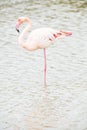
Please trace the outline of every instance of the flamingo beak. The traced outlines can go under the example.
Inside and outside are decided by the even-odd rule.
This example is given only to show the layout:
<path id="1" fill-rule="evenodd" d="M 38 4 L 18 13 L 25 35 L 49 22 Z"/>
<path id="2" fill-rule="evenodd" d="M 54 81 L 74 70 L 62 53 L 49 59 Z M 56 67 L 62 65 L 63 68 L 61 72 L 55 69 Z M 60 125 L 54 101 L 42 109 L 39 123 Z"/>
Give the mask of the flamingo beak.
<path id="1" fill-rule="evenodd" d="M 20 24 L 18 23 L 17 22 L 15 29 L 16 27 L 16 31 L 19 33 L 20 33 L 19 28 Z"/>

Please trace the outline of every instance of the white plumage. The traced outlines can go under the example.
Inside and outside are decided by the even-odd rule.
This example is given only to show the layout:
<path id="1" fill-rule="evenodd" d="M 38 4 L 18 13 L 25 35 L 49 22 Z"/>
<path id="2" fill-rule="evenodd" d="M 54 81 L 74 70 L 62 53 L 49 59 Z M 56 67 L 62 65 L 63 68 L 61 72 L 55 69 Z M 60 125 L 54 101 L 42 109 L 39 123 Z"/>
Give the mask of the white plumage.
<path id="1" fill-rule="evenodd" d="M 37 29 L 33 31 L 30 33 L 26 43 L 32 46 L 32 48 L 35 48 L 35 46 L 37 50 L 37 48 L 40 49 L 49 47 L 49 45 L 53 43 L 55 39 L 54 34 L 57 35 L 57 31 L 53 29 L 49 28 L 40 28 L 38 29 Z"/>

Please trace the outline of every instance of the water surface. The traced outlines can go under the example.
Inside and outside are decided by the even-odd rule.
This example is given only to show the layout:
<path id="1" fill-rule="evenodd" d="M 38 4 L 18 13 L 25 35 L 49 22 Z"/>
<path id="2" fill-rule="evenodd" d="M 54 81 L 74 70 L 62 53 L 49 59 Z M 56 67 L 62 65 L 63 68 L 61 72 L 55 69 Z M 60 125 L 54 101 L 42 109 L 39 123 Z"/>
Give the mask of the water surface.
<path id="1" fill-rule="evenodd" d="M 36 1 L 32 0 L 4 0 L 6 1 L 1 0 L 0 3 L 0 49 L 0 130 L 87 130 L 87 35 L 86 37 L 87 31 L 87 0 L 82 1 L 78 0 L 79 1 L 73 0 L 45 0 L 47 1 L 40 0 Z M 44 63 L 43 54 L 43 50 L 33 51 L 35 52 L 29 52 L 23 49 L 18 43 L 18 36 L 19 36 L 15 30 L 15 26 L 18 16 L 26 16 L 30 18 L 32 22 L 32 30 L 36 28 L 43 27 L 50 27 L 55 28 L 59 30 L 65 30 L 72 31 L 73 35 L 70 37 L 58 40 L 57 40 L 55 44 L 51 46 L 47 49 L 47 88 L 46 92 L 44 91 L 43 78 L 43 61 Z"/>

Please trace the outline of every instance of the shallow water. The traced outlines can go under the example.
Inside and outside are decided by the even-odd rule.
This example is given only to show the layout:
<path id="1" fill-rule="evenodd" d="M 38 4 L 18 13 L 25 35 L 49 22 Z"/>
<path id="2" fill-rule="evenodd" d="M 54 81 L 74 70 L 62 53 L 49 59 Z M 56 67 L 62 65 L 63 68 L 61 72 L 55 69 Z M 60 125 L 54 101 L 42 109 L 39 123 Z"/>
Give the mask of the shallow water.
<path id="1" fill-rule="evenodd" d="M 40 0 L 36 1 L 32 0 L 33 1 L 27 0 L 0 0 L 0 36 L 1 34 L 0 41 L 0 73 L 0 130 L 87 130 L 87 41 L 87 35 L 86 37 L 87 29 L 87 4 L 86 0 L 82 1 L 78 0 L 79 1 L 73 0 L 45 0 L 47 1 Z M 56 43 L 47 49 L 47 86 L 46 91 L 44 91 L 43 78 L 43 61 L 44 63 L 43 54 L 43 50 L 33 51 L 35 52 L 29 52 L 20 47 L 18 43 L 18 36 L 19 36 L 15 30 L 15 26 L 18 16 L 25 16 L 29 17 L 32 21 L 32 30 L 36 28 L 48 26 L 50 27 L 57 28 L 60 30 L 65 30 L 72 31 L 73 35 L 70 37 L 64 38 L 56 41 Z"/>

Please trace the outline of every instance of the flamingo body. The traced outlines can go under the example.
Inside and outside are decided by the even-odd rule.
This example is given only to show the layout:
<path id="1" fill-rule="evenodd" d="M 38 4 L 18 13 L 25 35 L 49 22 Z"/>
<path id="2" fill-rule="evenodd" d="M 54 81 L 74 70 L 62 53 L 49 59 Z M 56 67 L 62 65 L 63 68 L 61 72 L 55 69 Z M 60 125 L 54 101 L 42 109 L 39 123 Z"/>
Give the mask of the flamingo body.
<path id="1" fill-rule="evenodd" d="M 26 48 L 27 50 L 29 46 L 29 49 L 31 47 L 30 51 L 31 50 L 43 49 L 46 48 L 50 46 L 50 44 L 53 44 L 55 39 L 56 39 L 55 35 L 57 35 L 57 31 L 53 29 L 49 28 L 41 28 L 37 29 L 33 31 L 30 33 L 26 43 L 27 45 L 26 44 L 27 48 Z"/>
<path id="2" fill-rule="evenodd" d="M 30 18 L 29 20 L 27 17 L 20 17 L 20 19 L 19 17 L 16 25 L 16 29 L 19 33 L 19 27 L 22 23 L 27 22 L 28 24 L 25 28 L 20 35 L 18 40 L 20 45 L 26 49 L 30 51 L 33 51 L 39 49 L 44 49 L 44 84 L 46 87 L 46 48 L 50 46 L 52 44 L 53 44 L 56 38 L 60 38 L 66 36 L 72 35 L 72 34 L 71 32 L 59 31 L 55 30 L 57 29 L 47 28 L 42 28 L 36 29 L 31 32 L 30 33 L 25 43 L 25 39 L 24 41 L 26 33 L 30 30 L 31 24 Z"/>

